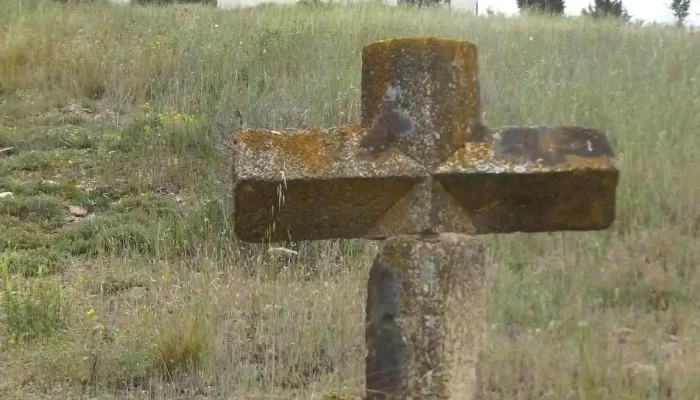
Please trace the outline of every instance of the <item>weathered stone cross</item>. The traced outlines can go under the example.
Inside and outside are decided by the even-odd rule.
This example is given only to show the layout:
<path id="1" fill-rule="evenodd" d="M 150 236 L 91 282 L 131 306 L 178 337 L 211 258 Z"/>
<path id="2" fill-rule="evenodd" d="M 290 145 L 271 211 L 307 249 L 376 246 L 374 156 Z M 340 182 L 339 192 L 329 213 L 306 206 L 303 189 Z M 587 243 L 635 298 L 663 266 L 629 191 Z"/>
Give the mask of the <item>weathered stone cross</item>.
<path id="1" fill-rule="evenodd" d="M 591 129 L 572 127 L 512 127 L 490 130 L 481 125 L 476 47 L 472 43 L 440 38 L 402 38 L 371 43 L 363 48 L 362 101 L 362 126 L 350 125 L 322 130 L 287 131 L 249 130 L 238 132 L 234 138 L 235 232 L 240 239 L 251 242 L 345 238 L 362 238 L 384 240 L 369 274 L 366 316 L 366 386 L 369 399 L 468 399 L 474 396 L 478 355 L 485 329 L 484 309 L 486 300 L 483 245 L 473 235 L 491 233 L 600 230 L 609 227 L 615 218 L 616 187 L 619 177 L 611 147 L 603 133 Z"/>

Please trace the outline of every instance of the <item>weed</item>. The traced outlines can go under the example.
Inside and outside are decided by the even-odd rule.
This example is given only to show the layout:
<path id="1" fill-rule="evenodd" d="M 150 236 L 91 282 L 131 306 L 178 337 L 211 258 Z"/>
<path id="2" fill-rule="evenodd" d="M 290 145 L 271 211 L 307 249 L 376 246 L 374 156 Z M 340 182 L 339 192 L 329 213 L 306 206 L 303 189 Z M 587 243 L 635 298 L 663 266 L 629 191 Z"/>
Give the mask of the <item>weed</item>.
<path id="1" fill-rule="evenodd" d="M 61 288 L 53 282 L 39 281 L 23 283 L 9 275 L 9 267 L 7 258 L 3 257 L 0 261 L 0 276 L 3 282 L 2 293 L 2 307 L 4 314 L 4 323 L 8 330 L 12 342 L 25 342 L 52 335 L 65 328 L 65 321 L 62 312 Z"/>
<path id="2" fill-rule="evenodd" d="M 210 340 L 208 336 L 206 314 L 200 312 L 193 313 L 186 310 L 178 314 L 164 325 L 162 331 L 158 333 L 157 342 L 155 346 L 155 355 L 154 366 L 168 377 L 171 377 L 184 369 L 190 369 L 199 367 Z"/>
<path id="3" fill-rule="evenodd" d="M 60 225 L 64 216 L 67 214 L 67 208 L 64 203 L 52 196 L 42 195 L 37 196 L 23 197 L 16 196 L 9 199 L 4 199 L 0 204 L 0 215 L 16 217 L 19 221 L 33 223 L 41 226 L 56 227 Z"/>
<path id="4" fill-rule="evenodd" d="M 3 253 L 7 258 L 7 265 L 9 274 L 17 274 L 26 277 L 40 277 L 54 274 L 61 271 L 66 255 L 54 250 L 43 247 L 34 249 L 13 251 Z"/>

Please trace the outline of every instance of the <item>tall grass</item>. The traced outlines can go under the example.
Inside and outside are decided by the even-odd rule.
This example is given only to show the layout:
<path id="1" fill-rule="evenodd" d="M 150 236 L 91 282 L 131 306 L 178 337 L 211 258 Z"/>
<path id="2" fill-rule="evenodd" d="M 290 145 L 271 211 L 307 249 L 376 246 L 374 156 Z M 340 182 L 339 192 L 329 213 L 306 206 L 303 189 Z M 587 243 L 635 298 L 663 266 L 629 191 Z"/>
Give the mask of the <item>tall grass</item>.
<path id="1" fill-rule="evenodd" d="M 411 35 L 434 35 L 469 40 L 478 46 L 484 120 L 489 126 L 526 124 L 579 125 L 600 129 L 611 137 L 622 169 L 616 224 L 605 232 L 489 236 L 491 297 L 489 311 L 490 334 L 481 369 L 485 399 L 698 399 L 700 363 L 700 279 L 697 272 L 700 255 L 700 135 L 700 37 L 686 30 L 659 27 L 632 27 L 609 21 L 533 16 L 509 19 L 365 4 L 350 6 L 265 6 L 242 10 L 217 10 L 207 6 L 130 7 L 99 2 L 76 5 L 24 0 L 3 3 L 0 15 L 0 147 L 15 147 L 17 154 L 0 158 L 0 191 L 13 191 L 14 197 L 0 200 L 0 252 L 6 253 L 6 274 L 16 289 L 39 282 L 61 296 L 38 296 L 6 286 L 0 313 L 0 392 L 3 398 L 73 398 L 81 393 L 109 398 L 151 397 L 319 398 L 332 392 L 362 393 L 365 280 L 374 248 L 364 241 L 332 241 L 300 244 L 298 260 L 276 260 L 263 247 L 239 244 L 232 235 L 228 200 L 230 181 L 228 141 L 235 130 L 248 126 L 271 128 L 327 126 L 360 121 L 360 48 L 372 40 Z M 68 204 L 86 208 L 90 217 L 76 217 L 67 211 Z M 43 324 L 18 321 L 24 315 Z"/>

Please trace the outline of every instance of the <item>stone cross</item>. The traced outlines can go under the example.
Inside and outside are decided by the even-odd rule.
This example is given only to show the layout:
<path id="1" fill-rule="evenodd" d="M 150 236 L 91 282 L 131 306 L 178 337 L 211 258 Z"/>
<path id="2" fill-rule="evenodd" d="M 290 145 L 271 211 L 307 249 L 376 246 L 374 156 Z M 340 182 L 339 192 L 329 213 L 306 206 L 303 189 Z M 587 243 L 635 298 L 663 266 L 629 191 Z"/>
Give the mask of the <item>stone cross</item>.
<path id="1" fill-rule="evenodd" d="M 360 238 L 381 240 L 382 246 L 369 273 L 366 315 L 366 387 L 368 399 L 467 399 L 474 396 L 478 355 L 485 331 L 485 288 L 484 247 L 473 235 L 492 233 L 601 230 L 610 226 L 615 218 L 616 188 L 619 176 L 611 146 L 602 132 L 579 127 L 508 127 L 492 130 L 481 125 L 476 47 L 472 43 L 442 38 L 416 37 L 379 41 L 364 46 L 362 57 L 362 124 L 297 131 L 244 130 L 234 135 L 235 231 L 239 239 L 250 242 Z"/>

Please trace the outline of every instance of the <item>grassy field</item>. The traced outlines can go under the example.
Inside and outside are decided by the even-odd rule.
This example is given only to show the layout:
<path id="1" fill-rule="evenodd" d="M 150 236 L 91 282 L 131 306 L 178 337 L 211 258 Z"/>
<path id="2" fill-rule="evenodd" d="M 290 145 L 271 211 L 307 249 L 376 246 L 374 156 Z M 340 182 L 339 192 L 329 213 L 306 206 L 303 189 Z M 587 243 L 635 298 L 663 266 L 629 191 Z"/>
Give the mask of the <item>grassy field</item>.
<path id="1" fill-rule="evenodd" d="M 14 148 L 0 155 L 0 191 L 14 194 L 0 200 L 0 398 L 182 399 L 213 398 L 321 399 L 331 395 L 361 396 L 364 378 L 364 309 L 366 276 L 376 248 L 366 240 L 300 243 L 297 260 L 276 260 L 261 246 L 237 243 L 230 222 L 230 136 L 243 125 L 269 128 L 327 126 L 359 121 L 360 49 L 368 41 L 407 35 L 437 35 L 465 39 L 478 44 L 485 124 L 575 124 L 601 129 L 611 136 L 622 168 L 616 225 L 604 232 L 487 236 L 490 270 L 489 336 L 481 366 L 485 399 L 700 399 L 700 103 L 700 36 L 678 29 L 629 27 L 577 19 L 475 17 L 438 11 L 415 11 L 370 5 L 347 7 L 262 7 L 238 12 L 193 6 L 159 8 L 95 5 L 69 6 L 37 1 L 4 1 L 0 15 L 0 148 Z"/>

